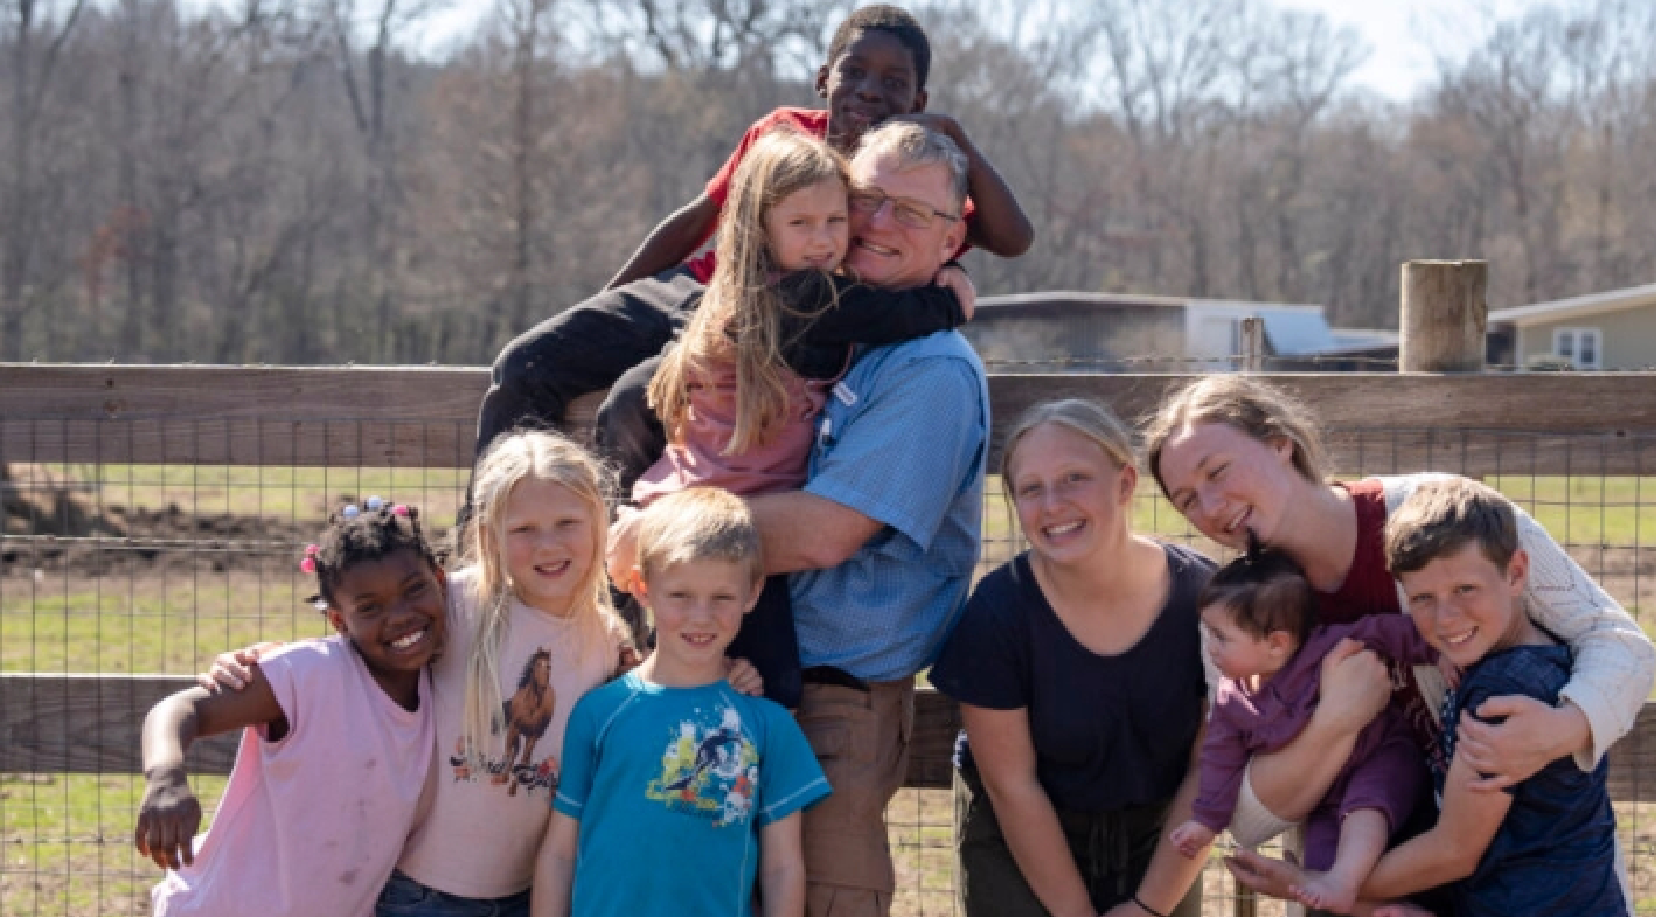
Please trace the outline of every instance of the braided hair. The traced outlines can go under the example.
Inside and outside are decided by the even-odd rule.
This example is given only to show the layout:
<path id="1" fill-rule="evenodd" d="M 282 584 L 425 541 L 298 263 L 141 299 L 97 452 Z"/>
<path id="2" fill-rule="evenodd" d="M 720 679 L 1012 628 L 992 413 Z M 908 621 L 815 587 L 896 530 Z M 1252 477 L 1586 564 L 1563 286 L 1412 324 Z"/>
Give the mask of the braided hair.
<path id="1" fill-rule="evenodd" d="M 338 609 L 335 592 L 342 583 L 347 570 L 359 563 L 377 561 L 403 550 L 413 551 L 435 570 L 440 568 L 439 559 L 424 535 L 416 508 L 381 501 L 373 509 L 357 510 L 353 505 L 331 515 L 318 543 L 307 547 L 305 555 L 312 560 L 319 590 L 318 600 Z"/>

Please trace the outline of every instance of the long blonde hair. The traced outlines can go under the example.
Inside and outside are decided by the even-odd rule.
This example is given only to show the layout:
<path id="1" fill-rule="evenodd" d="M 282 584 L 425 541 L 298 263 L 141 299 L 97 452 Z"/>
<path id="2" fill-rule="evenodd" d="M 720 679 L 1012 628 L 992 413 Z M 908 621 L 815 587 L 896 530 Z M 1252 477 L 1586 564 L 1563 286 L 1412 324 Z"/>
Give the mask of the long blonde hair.
<path id="1" fill-rule="evenodd" d="M 463 722 L 467 757 L 480 754 L 488 738 L 504 729 L 498 658 L 514 594 L 505 559 L 505 518 L 507 505 L 518 485 L 529 478 L 559 484 L 578 497 L 591 520 L 593 561 L 576 584 L 572 609 L 577 659 L 600 644 L 604 634 L 623 635 L 627 630 L 613 608 L 602 565 L 608 531 L 606 497 L 611 488 L 606 468 L 584 448 L 558 433 L 540 431 L 512 432 L 497 439 L 479 460 L 473 476 L 473 512 L 462 538 L 463 564 L 476 568 L 475 588 L 478 612 L 472 648 L 467 661 Z"/>
<path id="2" fill-rule="evenodd" d="M 713 277 L 680 342 L 664 358 L 650 384 L 647 399 L 672 437 L 683 423 L 689 408 L 688 388 L 691 375 L 716 360 L 728 360 L 736 366 L 736 424 L 724 454 L 741 453 L 761 444 L 782 417 L 787 405 L 779 316 L 785 311 L 799 314 L 777 294 L 773 281 L 778 270 L 769 248 L 766 223 L 771 208 L 793 193 L 830 180 L 849 188 L 848 169 L 842 157 L 823 142 L 792 129 L 769 132 L 755 143 L 734 173 L 727 202 L 721 213 L 716 238 L 717 263 Z"/>

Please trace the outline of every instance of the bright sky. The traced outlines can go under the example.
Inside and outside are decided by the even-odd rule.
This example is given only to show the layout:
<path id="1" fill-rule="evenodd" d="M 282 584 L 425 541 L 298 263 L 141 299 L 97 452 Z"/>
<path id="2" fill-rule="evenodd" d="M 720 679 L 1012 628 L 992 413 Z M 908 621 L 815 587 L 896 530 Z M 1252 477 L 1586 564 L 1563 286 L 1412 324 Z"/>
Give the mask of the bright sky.
<path id="1" fill-rule="evenodd" d="M 1354 82 L 1390 99 L 1403 100 L 1437 74 L 1435 54 L 1458 56 L 1455 51 L 1476 42 L 1487 23 L 1521 14 L 1530 8 L 1548 5 L 1542 0 L 1274 0 L 1281 7 L 1321 12 L 1335 23 L 1355 28 L 1370 46 L 1370 56 L 1353 77 Z"/>
<path id="2" fill-rule="evenodd" d="M 1404 100 L 1436 76 L 1435 53 L 1455 56 L 1458 50 L 1478 41 L 1486 24 L 1546 4 L 1546 0 L 1274 0 L 1281 7 L 1322 12 L 1336 23 L 1356 29 L 1372 50 L 1365 64 L 1354 75 L 1354 83 L 1389 99 Z M 431 49 L 468 32 L 489 8 L 490 0 L 457 0 L 431 18 L 426 46 Z"/>

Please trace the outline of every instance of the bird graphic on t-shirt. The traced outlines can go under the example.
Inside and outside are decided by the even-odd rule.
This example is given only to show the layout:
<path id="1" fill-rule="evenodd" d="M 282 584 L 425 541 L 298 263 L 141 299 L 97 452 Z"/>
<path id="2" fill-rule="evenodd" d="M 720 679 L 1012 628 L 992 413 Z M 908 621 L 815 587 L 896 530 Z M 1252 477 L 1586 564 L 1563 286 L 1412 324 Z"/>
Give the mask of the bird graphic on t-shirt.
<path id="1" fill-rule="evenodd" d="M 698 744 L 695 753 L 693 766 L 689 772 L 663 787 L 667 791 L 682 790 L 698 780 L 706 771 L 724 772 L 740 764 L 742 737 L 740 731 L 740 722 L 734 715 L 734 711 L 727 711 L 724 723 L 707 734 Z"/>

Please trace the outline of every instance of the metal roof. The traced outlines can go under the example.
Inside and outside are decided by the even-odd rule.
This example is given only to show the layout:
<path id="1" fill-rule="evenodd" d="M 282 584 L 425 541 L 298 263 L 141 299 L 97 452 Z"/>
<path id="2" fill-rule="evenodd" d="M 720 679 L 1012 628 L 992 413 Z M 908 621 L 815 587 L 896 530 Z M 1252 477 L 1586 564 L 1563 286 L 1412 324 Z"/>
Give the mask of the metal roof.
<path id="1" fill-rule="evenodd" d="M 1657 283 L 1617 290 L 1606 291 L 1558 300 L 1491 311 L 1486 318 L 1489 323 L 1510 322 L 1522 326 L 1636 307 L 1657 308 Z"/>

